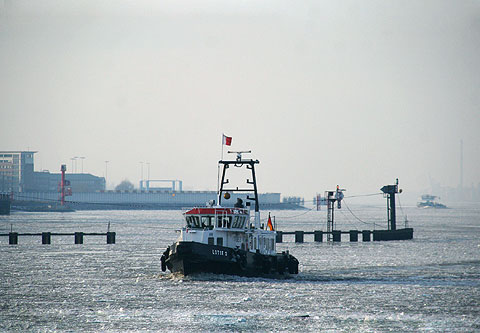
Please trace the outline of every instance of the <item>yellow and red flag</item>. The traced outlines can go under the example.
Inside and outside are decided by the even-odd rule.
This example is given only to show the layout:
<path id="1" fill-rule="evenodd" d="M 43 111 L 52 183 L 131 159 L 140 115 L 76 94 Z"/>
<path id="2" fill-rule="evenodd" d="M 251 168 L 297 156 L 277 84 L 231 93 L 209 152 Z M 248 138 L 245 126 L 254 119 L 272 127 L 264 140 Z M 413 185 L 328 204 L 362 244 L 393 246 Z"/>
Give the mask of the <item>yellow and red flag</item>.
<path id="1" fill-rule="evenodd" d="M 275 230 L 274 229 L 271 219 L 270 214 L 269 215 L 267 225 L 268 229 L 271 231 Z"/>

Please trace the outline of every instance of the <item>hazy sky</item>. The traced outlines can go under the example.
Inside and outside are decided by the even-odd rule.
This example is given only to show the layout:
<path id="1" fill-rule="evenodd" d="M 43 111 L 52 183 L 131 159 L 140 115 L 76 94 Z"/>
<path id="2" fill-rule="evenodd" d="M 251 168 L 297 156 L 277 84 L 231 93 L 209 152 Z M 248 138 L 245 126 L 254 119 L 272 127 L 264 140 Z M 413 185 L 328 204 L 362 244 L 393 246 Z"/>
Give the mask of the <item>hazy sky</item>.
<path id="1" fill-rule="evenodd" d="M 115 0 L 69 1 L 4 0 L 0 5 L 0 150 L 37 150 L 36 168 L 59 172 L 60 164 L 66 163 L 70 172 L 72 156 L 85 156 L 83 171 L 103 176 L 108 159 L 108 183 L 113 186 L 126 178 L 138 185 L 142 162 L 150 164 L 150 179 L 183 179 L 185 189 L 215 189 L 222 132 L 233 137 L 233 149 L 251 149 L 260 161 L 258 172 L 260 191 L 310 197 L 340 184 L 351 193 L 371 193 L 398 178 L 405 191 L 422 191 L 429 188 L 430 178 L 450 187 L 459 185 L 460 139 L 464 141 L 464 185 L 480 183 L 480 1 L 413 0 L 409 1 L 219 1 L 137 1 Z"/>

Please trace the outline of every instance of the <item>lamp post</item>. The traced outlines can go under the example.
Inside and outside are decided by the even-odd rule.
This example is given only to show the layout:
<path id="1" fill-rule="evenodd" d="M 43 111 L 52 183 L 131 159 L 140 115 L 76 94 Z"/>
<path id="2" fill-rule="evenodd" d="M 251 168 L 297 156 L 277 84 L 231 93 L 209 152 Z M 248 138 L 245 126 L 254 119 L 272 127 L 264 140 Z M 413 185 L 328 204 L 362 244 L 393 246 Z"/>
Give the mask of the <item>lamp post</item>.
<path id="1" fill-rule="evenodd" d="M 143 190 L 143 166 L 144 162 L 141 161 L 139 162 L 141 166 L 141 171 L 140 186 L 140 190 Z"/>
<path id="2" fill-rule="evenodd" d="M 107 169 L 109 161 L 107 161 L 109 160 L 105 161 L 105 188 L 107 191 L 107 175 L 108 167 Z"/>
<path id="3" fill-rule="evenodd" d="M 87 157 L 79 157 L 77 158 L 81 159 L 81 173 L 83 174 L 84 171 L 83 166 L 83 160 Z"/>
<path id="4" fill-rule="evenodd" d="M 72 162 L 72 167 L 71 172 L 74 173 L 74 161 L 75 161 L 77 157 L 73 157 L 71 158 L 70 158 Z"/>
<path id="5" fill-rule="evenodd" d="M 149 190 L 149 186 L 150 174 L 150 162 L 147 162 L 147 190 Z"/>
<path id="6" fill-rule="evenodd" d="M 76 156 L 74 157 L 75 161 L 75 173 L 77 173 L 77 159 L 81 158 Z"/>

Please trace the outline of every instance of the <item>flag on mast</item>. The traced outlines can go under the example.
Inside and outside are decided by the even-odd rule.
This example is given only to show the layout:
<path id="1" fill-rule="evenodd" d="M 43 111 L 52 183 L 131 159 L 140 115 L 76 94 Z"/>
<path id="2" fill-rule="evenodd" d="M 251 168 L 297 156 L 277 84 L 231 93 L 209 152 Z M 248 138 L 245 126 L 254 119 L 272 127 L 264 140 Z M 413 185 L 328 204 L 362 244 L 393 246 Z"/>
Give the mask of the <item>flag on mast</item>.
<path id="1" fill-rule="evenodd" d="M 231 145 L 232 141 L 232 137 L 229 137 L 224 134 L 223 133 L 222 140 L 222 145 L 232 146 Z"/>
<path id="2" fill-rule="evenodd" d="M 270 214 L 269 212 L 268 223 L 267 221 L 267 226 L 271 232 L 272 230 L 273 232 L 274 228 L 271 220 Z"/>

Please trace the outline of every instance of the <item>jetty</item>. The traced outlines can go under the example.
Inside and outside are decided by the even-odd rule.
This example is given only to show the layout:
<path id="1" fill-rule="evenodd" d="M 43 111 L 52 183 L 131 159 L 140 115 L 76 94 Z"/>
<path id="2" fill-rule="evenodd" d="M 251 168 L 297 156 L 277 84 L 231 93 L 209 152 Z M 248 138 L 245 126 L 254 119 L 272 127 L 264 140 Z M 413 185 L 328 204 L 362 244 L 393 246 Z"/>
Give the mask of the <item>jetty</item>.
<path id="1" fill-rule="evenodd" d="M 326 241 L 340 242 L 343 234 L 349 235 L 350 242 L 358 242 L 360 234 L 363 242 L 375 241 L 408 240 L 413 239 L 413 228 L 409 228 L 397 229 L 396 222 L 396 209 L 395 194 L 403 192 L 398 187 L 398 177 L 395 184 L 382 186 L 381 190 L 387 200 L 387 229 L 383 230 L 352 230 L 344 231 L 335 229 L 334 211 L 337 202 L 337 209 L 341 209 L 341 202 L 344 196 L 343 193 L 344 189 L 340 189 L 338 185 L 336 191 L 326 191 L 325 196 L 325 200 L 327 204 L 327 230 L 301 231 L 303 230 L 291 231 L 281 231 L 277 230 L 276 235 L 276 243 L 283 243 L 283 235 L 295 235 L 295 243 L 304 243 L 304 235 L 313 235 L 314 242 L 323 242 L 323 235 L 326 235 Z M 317 208 L 321 204 L 317 199 Z"/>
<path id="2" fill-rule="evenodd" d="M 295 243 L 303 243 L 305 239 L 305 235 L 313 235 L 313 240 L 316 242 L 324 242 L 324 235 L 331 236 L 331 240 L 334 242 L 341 242 L 342 235 L 349 235 L 349 242 L 358 242 L 360 234 L 363 242 L 368 242 L 372 240 L 375 241 L 402 240 L 408 240 L 413 238 L 413 228 L 403 228 L 405 229 L 391 230 L 347 230 L 349 231 L 334 230 L 329 232 L 320 230 L 310 231 L 276 231 L 276 243 L 280 243 L 284 242 L 283 235 L 294 235 Z"/>
<path id="3" fill-rule="evenodd" d="M 74 244 L 83 244 L 84 237 L 97 236 L 102 236 L 106 237 L 106 244 L 115 244 L 116 238 L 116 233 L 109 231 L 105 233 L 92 233 L 84 232 L 62 233 L 47 232 L 35 233 L 20 233 L 16 232 L 2 233 L 1 232 L 0 237 L 8 236 L 10 245 L 17 245 L 19 236 L 32 236 L 41 237 L 42 244 L 51 244 L 52 236 L 74 236 Z"/>

